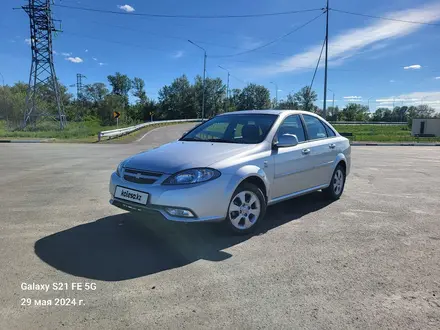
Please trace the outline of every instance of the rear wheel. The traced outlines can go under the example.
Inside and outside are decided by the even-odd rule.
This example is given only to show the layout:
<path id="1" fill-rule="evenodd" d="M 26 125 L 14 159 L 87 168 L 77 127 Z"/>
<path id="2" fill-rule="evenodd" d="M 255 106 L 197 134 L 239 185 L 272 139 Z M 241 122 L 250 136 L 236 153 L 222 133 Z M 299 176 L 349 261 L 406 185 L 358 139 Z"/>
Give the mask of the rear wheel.
<path id="1" fill-rule="evenodd" d="M 225 222 L 229 229 L 238 234 L 247 234 L 255 230 L 255 229 L 264 217 L 266 210 L 266 200 L 261 190 L 253 184 L 247 183 L 243 183 L 237 188 L 232 197 L 228 209 L 228 213 Z"/>
<path id="2" fill-rule="evenodd" d="M 324 189 L 323 191 L 327 196 L 329 199 L 336 200 L 340 198 L 343 192 L 345 185 L 346 176 L 344 167 L 343 166 L 339 164 L 336 168 L 332 176 L 331 182 L 328 188 Z"/>

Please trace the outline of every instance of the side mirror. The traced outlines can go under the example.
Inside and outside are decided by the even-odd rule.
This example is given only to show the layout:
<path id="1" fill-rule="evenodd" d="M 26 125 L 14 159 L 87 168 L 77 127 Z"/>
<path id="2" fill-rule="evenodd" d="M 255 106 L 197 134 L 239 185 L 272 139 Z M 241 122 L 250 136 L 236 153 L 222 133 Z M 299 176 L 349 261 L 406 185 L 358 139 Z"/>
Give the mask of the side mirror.
<path id="1" fill-rule="evenodd" d="M 288 147 L 292 147 L 298 145 L 299 142 L 297 136 L 293 134 L 283 134 L 283 135 L 279 137 L 278 142 L 277 142 L 273 145 L 278 148 Z"/>

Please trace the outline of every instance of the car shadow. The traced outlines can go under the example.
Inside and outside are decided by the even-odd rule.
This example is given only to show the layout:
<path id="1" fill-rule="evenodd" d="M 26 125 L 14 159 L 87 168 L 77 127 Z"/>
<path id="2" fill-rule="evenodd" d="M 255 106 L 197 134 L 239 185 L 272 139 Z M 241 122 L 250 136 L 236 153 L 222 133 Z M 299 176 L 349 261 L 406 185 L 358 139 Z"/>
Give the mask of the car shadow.
<path id="1" fill-rule="evenodd" d="M 278 204 L 268 208 L 264 221 L 253 235 L 239 236 L 230 235 L 225 227 L 217 223 L 189 224 L 170 222 L 153 218 L 142 218 L 138 215 L 126 213 L 106 217 L 56 233 L 38 240 L 34 246 L 36 255 L 42 260 L 53 267 L 66 273 L 91 279 L 106 281 L 118 281 L 136 278 L 183 266 L 201 259 L 213 261 L 222 261 L 232 256 L 223 250 L 247 240 L 254 235 L 260 235 L 289 222 L 297 220 L 305 215 L 326 207 L 332 202 L 325 199 L 322 193 L 317 192 L 312 194 Z"/>

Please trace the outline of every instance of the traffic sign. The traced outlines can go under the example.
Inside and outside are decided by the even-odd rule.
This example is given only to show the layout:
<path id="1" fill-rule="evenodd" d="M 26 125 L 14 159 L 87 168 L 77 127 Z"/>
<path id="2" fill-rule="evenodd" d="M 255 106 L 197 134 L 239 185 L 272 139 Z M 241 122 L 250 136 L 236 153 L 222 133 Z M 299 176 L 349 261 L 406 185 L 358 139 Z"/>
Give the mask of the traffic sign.
<path id="1" fill-rule="evenodd" d="M 113 117 L 116 119 L 120 117 L 120 112 L 114 111 L 113 113 Z"/>

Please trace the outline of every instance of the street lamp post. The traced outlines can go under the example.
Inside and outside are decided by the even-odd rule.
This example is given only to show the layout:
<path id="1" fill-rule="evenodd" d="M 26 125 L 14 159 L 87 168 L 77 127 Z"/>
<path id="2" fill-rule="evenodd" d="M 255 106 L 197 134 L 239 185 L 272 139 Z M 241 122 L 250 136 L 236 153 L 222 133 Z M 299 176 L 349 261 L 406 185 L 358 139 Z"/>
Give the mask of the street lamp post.
<path id="1" fill-rule="evenodd" d="M 367 99 L 368 109 L 369 112 L 371 112 L 370 109 L 370 100 L 374 97 L 371 97 Z"/>
<path id="2" fill-rule="evenodd" d="M 275 108 L 277 107 L 278 103 L 278 85 L 274 82 L 270 82 L 270 83 L 275 85 L 276 91 L 276 97 Z"/>
<path id="3" fill-rule="evenodd" d="M 218 67 L 226 71 L 227 71 L 228 75 L 227 76 L 227 92 L 226 90 L 227 94 L 226 96 L 227 100 L 227 103 L 225 103 L 225 107 L 228 106 L 229 108 L 229 88 L 230 74 L 229 70 L 228 70 L 225 68 L 219 65 Z M 226 113 L 226 108 L 225 111 Z"/>
<path id="4" fill-rule="evenodd" d="M 204 59 L 203 78 L 203 85 L 202 90 L 203 88 L 202 95 L 202 120 L 203 122 L 205 111 L 205 86 L 206 70 L 206 66 L 207 54 L 205 49 L 191 41 L 192 40 L 188 40 L 190 43 L 204 51 Z"/>
<path id="5" fill-rule="evenodd" d="M 332 104 L 333 110 L 334 112 L 335 106 L 335 94 L 331 89 L 327 88 L 331 93 L 332 91 L 333 96 L 333 100 Z"/>
<path id="6" fill-rule="evenodd" d="M 2 87 L 3 101 L 4 104 L 3 105 L 6 109 L 6 93 L 4 79 L 4 77 L 1 72 L 0 75 L 2 79 Z"/>

